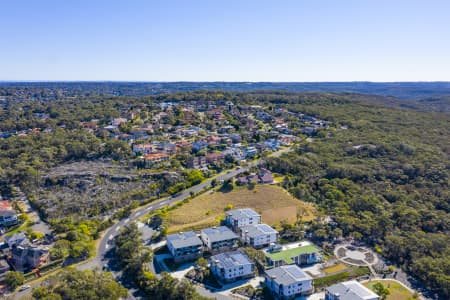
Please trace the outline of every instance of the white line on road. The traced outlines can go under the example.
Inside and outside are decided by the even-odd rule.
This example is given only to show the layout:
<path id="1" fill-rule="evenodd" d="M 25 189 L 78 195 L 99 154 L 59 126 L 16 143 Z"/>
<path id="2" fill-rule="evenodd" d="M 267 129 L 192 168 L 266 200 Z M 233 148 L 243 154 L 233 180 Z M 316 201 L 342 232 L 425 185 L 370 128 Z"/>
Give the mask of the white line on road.
<path id="1" fill-rule="evenodd" d="M 119 231 L 120 230 L 120 226 L 117 226 L 116 231 Z"/>
<path id="2" fill-rule="evenodd" d="M 113 239 L 113 236 L 114 235 L 110 234 L 108 239 L 111 240 Z"/>
<path id="3" fill-rule="evenodd" d="M 108 249 L 109 245 L 107 243 L 105 246 L 106 251 Z"/>
<path id="4" fill-rule="evenodd" d="M 131 220 L 128 218 L 126 219 L 125 219 L 124 223 L 127 223 Z"/>
<path id="5" fill-rule="evenodd" d="M 141 211 L 138 211 L 138 213 L 137 211 L 135 215 L 138 216 L 141 214 Z"/>

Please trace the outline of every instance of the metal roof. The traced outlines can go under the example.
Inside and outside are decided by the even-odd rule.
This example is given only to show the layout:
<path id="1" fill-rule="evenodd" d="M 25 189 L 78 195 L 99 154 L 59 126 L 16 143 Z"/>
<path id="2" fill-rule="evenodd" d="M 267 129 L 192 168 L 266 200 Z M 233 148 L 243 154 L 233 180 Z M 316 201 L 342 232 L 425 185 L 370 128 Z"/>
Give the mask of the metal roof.
<path id="1" fill-rule="evenodd" d="M 216 264 L 219 268 L 223 268 L 228 269 L 232 268 L 246 265 L 253 264 L 253 263 L 246 255 L 239 251 L 233 251 L 231 252 L 227 252 L 218 254 L 211 257 L 211 261 Z"/>
<path id="2" fill-rule="evenodd" d="M 171 244 L 172 244 L 173 248 L 177 249 L 186 247 L 195 246 L 201 246 L 202 244 L 201 240 L 199 238 L 194 232 L 190 231 L 191 232 L 183 232 L 175 234 L 169 235 L 167 237 L 167 242 Z"/>
<path id="3" fill-rule="evenodd" d="M 312 278 L 308 275 L 300 268 L 296 265 L 286 265 L 280 267 L 274 268 L 266 271 L 266 274 L 275 282 L 279 285 L 289 285 L 305 281 L 312 280 Z"/>
<path id="4" fill-rule="evenodd" d="M 260 214 L 249 208 L 244 208 L 242 209 L 238 209 L 227 211 L 229 212 L 225 213 L 233 219 L 238 219 L 254 217 L 260 217 Z"/>
<path id="5" fill-rule="evenodd" d="M 236 239 L 238 238 L 238 236 L 226 226 L 219 226 L 221 227 L 203 229 L 201 232 L 206 235 L 207 235 L 212 244 L 214 242 L 227 240 Z"/>
<path id="6" fill-rule="evenodd" d="M 335 284 L 331 286 L 326 289 L 330 294 L 336 295 L 338 294 L 340 300 L 367 300 L 378 299 L 378 295 L 373 292 L 358 282 L 353 280 L 345 282 Z"/>
<path id="7" fill-rule="evenodd" d="M 278 233 L 275 229 L 266 224 L 257 224 L 253 225 L 247 225 L 242 227 L 241 229 L 243 234 L 245 233 L 245 235 L 249 237 L 256 238 L 256 237 L 269 234 Z"/>

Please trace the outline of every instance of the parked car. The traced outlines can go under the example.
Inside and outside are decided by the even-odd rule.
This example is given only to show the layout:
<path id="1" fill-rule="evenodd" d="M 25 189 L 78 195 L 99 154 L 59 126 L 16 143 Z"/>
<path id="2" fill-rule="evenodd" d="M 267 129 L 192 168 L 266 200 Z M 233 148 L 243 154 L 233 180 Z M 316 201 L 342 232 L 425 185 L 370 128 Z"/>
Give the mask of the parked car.
<path id="1" fill-rule="evenodd" d="M 19 288 L 19 292 L 24 291 L 32 287 L 29 285 L 24 285 Z"/>

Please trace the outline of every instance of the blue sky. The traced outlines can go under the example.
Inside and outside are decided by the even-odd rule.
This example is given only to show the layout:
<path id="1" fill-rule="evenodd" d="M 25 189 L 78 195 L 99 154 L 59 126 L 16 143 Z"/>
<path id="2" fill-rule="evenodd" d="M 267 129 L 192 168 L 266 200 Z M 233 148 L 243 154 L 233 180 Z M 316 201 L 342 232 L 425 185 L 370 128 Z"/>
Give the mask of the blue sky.
<path id="1" fill-rule="evenodd" d="M 0 0 L 0 80 L 114 80 L 137 81 L 405 81 L 450 81 L 450 1 L 382 0 L 373 1 L 367 0 L 352 1 L 344 0 L 276 1 L 254 0 L 187 0 L 181 1 L 107 0 Z"/>

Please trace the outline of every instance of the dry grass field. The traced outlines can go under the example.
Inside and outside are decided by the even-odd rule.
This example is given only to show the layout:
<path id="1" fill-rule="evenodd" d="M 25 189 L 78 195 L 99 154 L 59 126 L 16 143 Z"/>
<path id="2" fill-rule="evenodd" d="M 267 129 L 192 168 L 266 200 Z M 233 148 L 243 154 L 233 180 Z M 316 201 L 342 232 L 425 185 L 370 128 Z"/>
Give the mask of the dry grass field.
<path id="1" fill-rule="evenodd" d="M 338 264 L 330 267 L 328 267 L 323 269 L 323 270 L 327 276 L 328 275 L 338 273 L 344 271 L 348 269 L 348 266 L 345 265 L 341 263 Z"/>
<path id="2" fill-rule="evenodd" d="M 243 208 L 247 207 L 252 208 L 261 214 L 263 222 L 272 225 L 277 225 L 282 221 L 295 222 L 297 217 L 297 212 L 302 209 L 305 213 L 302 219 L 306 221 L 314 218 L 314 208 L 311 204 L 300 201 L 291 196 L 288 192 L 279 187 L 271 185 L 258 185 L 254 190 L 250 190 L 245 187 L 236 187 L 230 192 L 220 192 L 218 191 L 208 192 L 193 199 L 188 203 L 174 210 L 169 212 L 167 222 L 169 233 L 190 230 L 197 230 L 205 227 L 218 225 L 224 217 L 227 206 L 232 205 L 233 208 Z"/>

